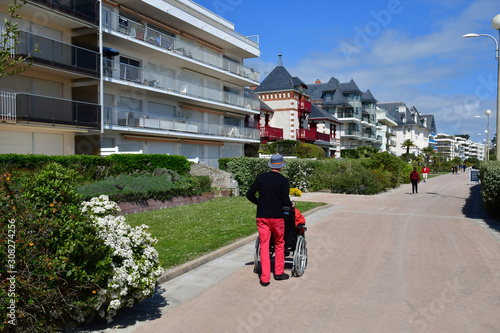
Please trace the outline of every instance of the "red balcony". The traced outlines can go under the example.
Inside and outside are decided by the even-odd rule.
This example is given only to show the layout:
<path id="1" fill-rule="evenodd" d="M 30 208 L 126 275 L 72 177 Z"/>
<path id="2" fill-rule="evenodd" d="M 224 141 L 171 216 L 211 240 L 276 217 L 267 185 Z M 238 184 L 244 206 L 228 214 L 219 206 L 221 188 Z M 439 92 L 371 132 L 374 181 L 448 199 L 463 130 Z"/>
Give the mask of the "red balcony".
<path id="1" fill-rule="evenodd" d="M 302 129 L 297 129 L 296 132 L 296 139 L 300 141 L 305 141 L 312 142 L 316 141 L 316 136 L 317 132 L 312 130 Z"/>
<path id="2" fill-rule="evenodd" d="M 310 101 L 300 100 L 298 102 L 298 109 L 299 113 L 304 112 L 311 113 L 311 103 Z"/>
<path id="3" fill-rule="evenodd" d="M 283 140 L 283 129 L 281 128 L 276 128 L 268 126 L 264 126 L 266 127 L 260 127 L 260 133 L 261 143 L 265 143 L 269 141 Z"/>
<path id="4" fill-rule="evenodd" d="M 330 142 L 330 136 L 329 134 L 321 133 L 316 132 L 316 139 L 321 141 Z"/>

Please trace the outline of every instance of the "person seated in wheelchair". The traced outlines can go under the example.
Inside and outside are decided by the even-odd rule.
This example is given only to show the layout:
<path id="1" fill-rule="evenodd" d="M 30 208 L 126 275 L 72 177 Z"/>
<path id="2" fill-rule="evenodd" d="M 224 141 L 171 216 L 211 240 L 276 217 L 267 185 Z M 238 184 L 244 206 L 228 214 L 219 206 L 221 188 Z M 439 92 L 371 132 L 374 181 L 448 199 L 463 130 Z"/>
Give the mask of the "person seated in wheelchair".
<path id="1" fill-rule="evenodd" d="M 303 235 L 305 230 L 307 230 L 307 228 L 305 226 L 306 221 L 304 216 L 301 213 L 296 207 L 294 207 L 295 217 L 295 224 L 298 235 L 299 234 Z"/>

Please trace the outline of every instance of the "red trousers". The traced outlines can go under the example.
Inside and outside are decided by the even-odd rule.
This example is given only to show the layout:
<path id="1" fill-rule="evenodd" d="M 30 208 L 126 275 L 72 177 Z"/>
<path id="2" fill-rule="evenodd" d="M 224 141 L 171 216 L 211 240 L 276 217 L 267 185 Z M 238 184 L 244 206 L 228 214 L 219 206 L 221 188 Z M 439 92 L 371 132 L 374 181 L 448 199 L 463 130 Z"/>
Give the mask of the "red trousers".
<path id="1" fill-rule="evenodd" d="M 271 266 L 269 252 L 269 245 L 271 234 L 274 236 L 275 246 L 275 267 L 274 271 L 275 275 L 280 275 L 284 273 L 284 230 L 285 230 L 283 218 L 257 218 L 257 226 L 259 233 L 260 252 L 261 264 L 261 275 L 260 280 L 266 283 L 270 281 L 270 274 Z"/>

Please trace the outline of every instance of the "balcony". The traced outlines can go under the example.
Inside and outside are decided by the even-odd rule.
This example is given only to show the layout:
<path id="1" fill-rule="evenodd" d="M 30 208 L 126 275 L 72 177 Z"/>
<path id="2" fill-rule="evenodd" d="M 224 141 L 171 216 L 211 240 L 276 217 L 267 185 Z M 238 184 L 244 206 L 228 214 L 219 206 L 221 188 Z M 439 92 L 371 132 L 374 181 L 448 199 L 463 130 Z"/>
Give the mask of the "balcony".
<path id="1" fill-rule="evenodd" d="M 100 130 L 100 105 L 75 101 L 23 93 L 12 93 L 0 92 L 0 118 L 5 121 L 11 121 L 17 123 L 34 123 L 55 126 L 73 127 Z"/>
<path id="2" fill-rule="evenodd" d="M 201 99 L 208 103 L 222 103 L 236 107 L 255 110 L 260 110 L 260 101 L 253 98 L 249 98 L 233 93 L 226 92 L 219 89 L 214 89 L 191 82 L 158 73 L 141 68 L 105 59 L 104 64 L 104 79 L 125 81 L 153 89 L 155 90 L 178 94 L 178 96 L 192 101 L 195 98 Z"/>
<path id="3" fill-rule="evenodd" d="M 225 58 L 215 53 L 210 52 L 199 47 L 195 44 L 192 44 L 158 31 L 143 24 L 107 11 L 103 9 L 103 29 L 108 29 L 140 40 L 182 57 L 197 61 L 201 64 L 210 66 L 220 70 L 226 71 L 252 81 L 258 84 L 260 83 L 260 74 L 252 68 L 248 68 L 238 63 Z"/>
<path id="4" fill-rule="evenodd" d="M 261 143 L 265 143 L 270 141 L 283 140 L 283 130 L 282 128 L 278 128 L 267 126 L 263 126 L 265 127 L 260 127 L 260 133 Z"/>
<path id="5" fill-rule="evenodd" d="M 36 44 L 38 48 L 38 52 L 33 52 L 30 58 L 37 64 L 48 66 L 98 78 L 99 76 L 99 53 L 69 44 L 24 31 L 20 31 L 18 39 L 19 43 L 13 51 L 15 57 L 21 56 L 25 57 L 34 50 Z M 1 29 L 3 34 L 4 28 Z"/>
<path id="6" fill-rule="evenodd" d="M 316 140 L 320 141 L 329 142 L 330 142 L 330 135 L 328 134 L 316 132 Z"/>
<path id="7" fill-rule="evenodd" d="M 354 122 L 359 122 L 359 118 L 358 114 L 353 111 L 349 112 L 340 112 L 337 114 L 337 118 L 340 120 L 354 120 Z"/>
<path id="8" fill-rule="evenodd" d="M 98 1 L 92 0 L 70 0 L 66 1 L 54 0 L 53 1 L 47 0 L 31 0 L 31 1 L 45 6 L 49 8 L 66 14 L 73 17 L 84 20 L 98 26 L 98 19 L 97 15 L 98 11 Z"/>
<path id="9" fill-rule="evenodd" d="M 298 102 L 298 112 L 300 113 L 302 112 L 311 113 L 311 103 L 310 101 L 300 100 Z"/>
<path id="10" fill-rule="evenodd" d="M 116 129 L 115 126 L 131 128 L 141 132 L 151 133 L 152 130 L 162 132 L 165 134 L 174 134 L 188 136 L 192 137 L 202 135 L 214 137 L 219 137 L 232 138 L 246 140 L 259 140 L 259 129 L 245 127 L 203 122 L 177 117 L 173 117 L 157 114 L 146 113 L 138 111 L 104 107 L 104 126 L 108 129 Z"/>
<path id="11" fill-rule="evenodd" d="M 361 132 L 358 130 L 346 129 L 346 131 L 345 129 L 341 135 L 341 137 L 351 137 L 359 138 L 361 136 Z"/>
<path id="12" fill-rule="evenodd" d="M 300 141 L 313 142 L 317 140 L 316 131 L 305 129 L 297 129 L 296 132 L 296 139 Z"/>

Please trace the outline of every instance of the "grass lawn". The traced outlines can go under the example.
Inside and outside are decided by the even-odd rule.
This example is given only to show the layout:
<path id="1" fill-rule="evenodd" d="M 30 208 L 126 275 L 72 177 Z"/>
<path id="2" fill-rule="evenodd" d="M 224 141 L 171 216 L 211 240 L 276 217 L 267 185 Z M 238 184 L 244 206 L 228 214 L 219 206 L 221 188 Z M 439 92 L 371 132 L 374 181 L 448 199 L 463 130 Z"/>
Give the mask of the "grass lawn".
<path id="1" fill-rule="evenodd" d="M 168 268 L 182 264 L 200 256 L 232 243 L 237 240 L 257 232 L 255 219 L 256 207 L 244 197 L 235 197 L 225 198 L 221 197 L 202 203 L 127 215 L 126 222 L 133 226 L 147 224 L 152 235 L 159 240 L 155 247 L 158 251 L 160 260 L 163 268 Z M 325 203 L 303 202 L 296 202 L 297 207 L 302 213 L 316 207 L 325 205 Z"/>

